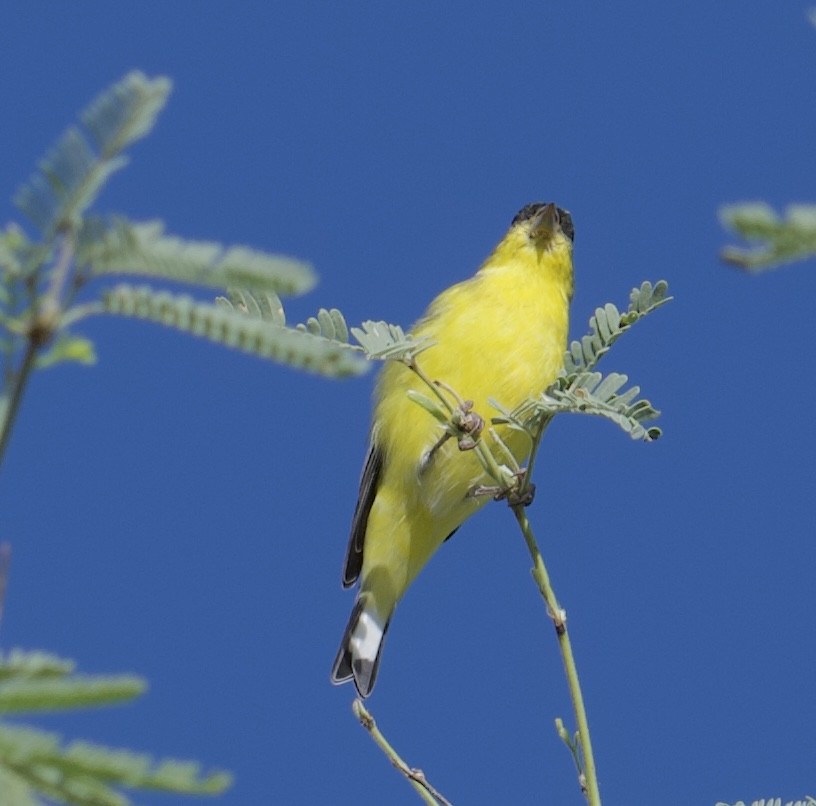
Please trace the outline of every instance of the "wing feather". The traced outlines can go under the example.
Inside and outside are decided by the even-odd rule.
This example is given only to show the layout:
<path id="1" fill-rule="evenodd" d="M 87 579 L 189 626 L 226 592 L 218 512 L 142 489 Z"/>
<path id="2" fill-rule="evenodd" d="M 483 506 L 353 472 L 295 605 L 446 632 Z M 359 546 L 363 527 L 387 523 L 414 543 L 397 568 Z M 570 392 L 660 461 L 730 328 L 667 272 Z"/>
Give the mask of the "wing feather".
<path id="1" fill-rule="evenodd" d="M 383 465 L 383 452 L 376 444 L 372 435 L 360 482 L 359 494 L 352 521 L 351 530 L 343 573 L 342 582 L 344 587 L 350 587 L 357 581 L 362 568 L 365 537 L 369 514 L 377 493 Z"/>

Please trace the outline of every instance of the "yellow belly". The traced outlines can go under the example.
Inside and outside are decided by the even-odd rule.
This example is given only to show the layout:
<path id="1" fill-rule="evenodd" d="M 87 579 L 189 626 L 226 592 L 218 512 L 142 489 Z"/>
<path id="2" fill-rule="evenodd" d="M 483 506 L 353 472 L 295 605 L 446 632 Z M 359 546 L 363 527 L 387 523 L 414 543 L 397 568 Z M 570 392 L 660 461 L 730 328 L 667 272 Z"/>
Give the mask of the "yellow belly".
<path id="1" fill-rule="evenodd" d="M 555 378 L 561 367 L 567 338 L 569 288 L 564 281 L 572 266 L 560 272 L 517 261 L 514 265 L 481 270 L 475 277 L 442 293 L 413 331 L 416 336 L 429 336 L 436 344 L 419 355 L 417 361 L 427 377 L 448 384 L 463 399 L 474 401 L 474 409 L 488 424 L 497 411 L 487 400 L 492 399 L 509 409 L 542 392 Z M 376 590 L 378 600 L 396 602 L 422 567 L 450 533 L 490 499 L 485 497 L 475 499 L 468 494 L 477 484 L 491 484 L 473 452 L 460 452 L 455 440 L 447 440 L 424 467 L 423 462 L 443 432 L 437 420 L 407 397 L 409 388 L 430 395 L 428 388 L 408 367 L 396 362 L 385 365 L 378 386 L 378 398 L 375 408 L 375 438 L 384 455 L 382 478 L 368 519 L 363 566 L 363 589 Z M 527 436 L 507 428 L 497 430 L 520 464 L 530 452 Z"/>

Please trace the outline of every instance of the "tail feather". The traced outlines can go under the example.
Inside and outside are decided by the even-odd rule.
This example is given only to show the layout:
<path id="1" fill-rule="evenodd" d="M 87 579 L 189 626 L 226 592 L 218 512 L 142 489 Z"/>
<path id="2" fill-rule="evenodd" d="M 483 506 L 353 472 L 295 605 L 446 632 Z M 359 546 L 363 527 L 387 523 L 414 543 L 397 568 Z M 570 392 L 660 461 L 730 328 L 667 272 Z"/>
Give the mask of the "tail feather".
<path id="1" fill-rule="evenodd" d="M 386 618 L 381 617 L 374 603 L 373 596 L 369 593 L 361 593 L 356 601 L 343 637 L 332 671 L 331 679 L 334 684 L 341 684 L 353 680 L 359 695 L 365 698 L 370 694 L 376 681 L 384 639 L 390 622 L 390 616 Z"/>

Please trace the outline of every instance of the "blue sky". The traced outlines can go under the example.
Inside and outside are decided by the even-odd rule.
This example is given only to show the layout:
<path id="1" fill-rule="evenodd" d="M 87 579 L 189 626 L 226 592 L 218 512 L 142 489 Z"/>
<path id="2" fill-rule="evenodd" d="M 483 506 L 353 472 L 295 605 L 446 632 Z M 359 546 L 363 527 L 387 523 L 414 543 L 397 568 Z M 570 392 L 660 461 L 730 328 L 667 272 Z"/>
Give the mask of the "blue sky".
<path id="1" fill-rule="evenodd" d="M 537 470 L 538 496 L 530 512 L 571 629 L 586 699 L 605 804 L 702 804 L 813 794 L 816 640 L 813 616 L 813 376 L 808 345 L 816 281 L 811 263 L 750 279 L 719 263 L 716 252 L 728 239 L 716 219 L 720 203 L 762 198 L 777 206 L 816 198 L 814 83 L 816 36 L 803 3 L 398 3 L 219 3 L 61 4 L 33 1 L 7 7 L 0 30 L 2 219 L 19 218 L 9 199 L 50 144 L 95 94 L 133 68 L 171 77 L 176 89 L 157 127 L 100 199 L 99 209 L 164 220 L 170 232 L 293 254 L 313 262 L 322 280 L 315 291 L 286 305 L 292 322 L 334 305 L 353 323 L 372 318 L 409 325 L 438 291 L 473 272 L 526 201 L 554 200 L 573 213 L 577 235 L 572 337 L 582 336 L 592 309 L 610 300 L 624 306 L 631 286 L 665 277 L 676 299 L 615 346 L 604 369 L 627 372 L 662 412 L 663 440 L 636 444 L 607 422 L 563 416 L 549 432 Z M 44 648 L 77 659 L 85 672 L 137 671 L 151 680 L 150 694 L 132 706 L 45 721 L 55 731 L 231 768 L 238 780 L 222 804 L 417 804 L 350 714 L 353 690 L 329 685 L 329 669 L 353 599 L 338 582 L 366 442 L 372 376 L 340 383 L 317 379 L 143 323 L 99 318 L 82 331 L 96 340 L 100 361 L 94 369 L 61 367 L 33 378 L 0 480 L 0 537 L 13 543 L 13 567 L 0 637 L 4 647 Z M 581 803 L 568 755 L 554 734 L 553 718 L 572 719 L 557 646 L 530 578 L 527 553 L 504 506 L 484 510 L 440 551 L 405 598 L 393 622 L 371 709 L 392 742 L 455 803 Z M 177 800 L 139 796 L 145 806 Z"/>

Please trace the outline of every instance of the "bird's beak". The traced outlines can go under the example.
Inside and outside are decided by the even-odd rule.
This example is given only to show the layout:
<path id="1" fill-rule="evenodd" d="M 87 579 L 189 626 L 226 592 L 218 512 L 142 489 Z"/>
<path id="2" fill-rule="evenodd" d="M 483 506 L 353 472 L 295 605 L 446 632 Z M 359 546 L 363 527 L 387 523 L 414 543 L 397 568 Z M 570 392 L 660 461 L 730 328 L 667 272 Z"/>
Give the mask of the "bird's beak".
<path id="1" fill-rule="evenodd" d="M 536 213 L 531 223 L 530 233 L 535 237 L 549 236 L 555 233 L 560 226 L 560 217 L 558 213 L 557 206 L 553 203 L 549 203 Z"/>

